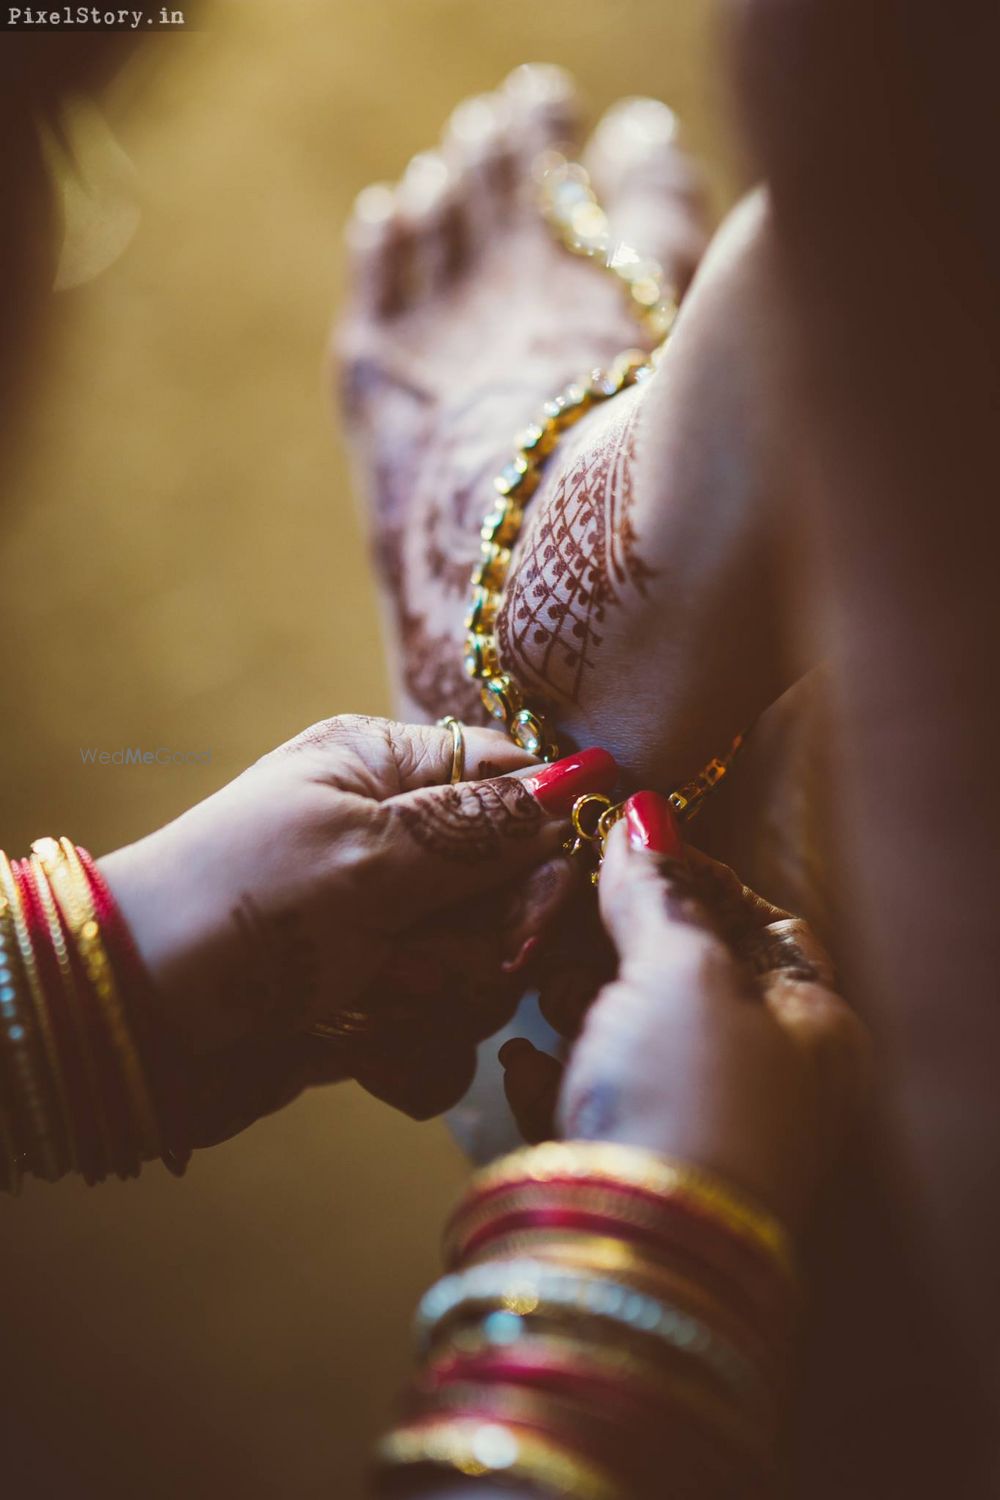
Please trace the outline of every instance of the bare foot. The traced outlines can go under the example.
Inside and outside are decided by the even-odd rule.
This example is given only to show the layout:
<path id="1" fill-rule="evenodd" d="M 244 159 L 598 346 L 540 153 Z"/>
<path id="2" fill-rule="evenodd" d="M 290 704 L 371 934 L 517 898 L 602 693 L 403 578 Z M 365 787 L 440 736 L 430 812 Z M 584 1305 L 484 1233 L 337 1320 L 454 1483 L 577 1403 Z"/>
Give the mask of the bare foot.
<path id="1" fill-rule="evenodd" d="M 400 679 L 406 705 L 426 716 L 448 709 L 479 718 L 478 689 L 462 672 L 462 625 L 482 519 L 490 503 L 493 476 L 509 456 L 512 440 L 546 398 L 572 378 L 635 343 L 636 331 L 617 286 L 555 245 L 535 206 L 530 171 L 538 152 L 575 134 L 577 106 L 571 82 L 559 69 L 534 67 L 519 69 L 496 94 L 466 101 L 454 111 L 438 151 L 414 157 L 397 188 L 373 187 L 361 194 L 348 234 L 355 262 L 355 298 L 338 340 L 348 425 L 362 467 L 382 576 L 396 613 L 394 640 L 401 654 Z M 686 284 L 704 245 L 697 178 L 673 144 L 674 117 L 654 101 L 640 101 L 625 118 L 611 114 L 595 137 L 594 156 L 607 160 L 617 134 L 654 154 L 657 173 L 676 186 L 655 228 L 657 247 L 672 275 Z M 621 172 L 624 208 L 636 195 L 627 160 Z"/>
<path id="2" fill-rule="evenodd" d="M 551 457 L 519 544 L 496 633 L 502 663 L 553 719 L 565 743 L 600 743 L 614 752 L 629 781 L 668 788 L 689 778 L 782 693 L 799 671 L 782 644 L 778 576 L 784 559 L 773 503 L 784 478 L 783 444 L 759 395 L 767 293 L 766 214 L 753 201 L 729 218 L 697 276 L 660 369 L 650 381 L 589 412 Z M 638 341 L 637 328 L 613 279 L 555 244 L 535 205 L 530 166 L 542 148 L 572 141 L 578 112 L 571 83 L 559 69 L 528 67 L 514 73 L 497 93 L 461 104 L 447 125 L 440 151 L 414 157 L 397 187 L 363 192 L 348 234 L 355 261 L 355 296 L 338 341 L 348 425 L 371 508 L 373 537 L 390 614 L 401 714 L 418 718 L 449 712 L 482 721 L 477 685 L 463 674 L 463 619 L 493 476 L 509 457 L 513 440 L 551 393 Z M 677 144 L 674 116 L 655 100 L 628 100 L 611 108 L 582 153 L 616 234 L 658 258 L 673 285 L 685 288 L 708 240 L 699 176 Z M 734 792 L 709 841 L 726 858 L 747 844 L 735 831 L 762 822 L 760 777 L 752 807 Z M 752 862 L 745 874 L 776 898 L 816 916 L 814 904 Z"/>

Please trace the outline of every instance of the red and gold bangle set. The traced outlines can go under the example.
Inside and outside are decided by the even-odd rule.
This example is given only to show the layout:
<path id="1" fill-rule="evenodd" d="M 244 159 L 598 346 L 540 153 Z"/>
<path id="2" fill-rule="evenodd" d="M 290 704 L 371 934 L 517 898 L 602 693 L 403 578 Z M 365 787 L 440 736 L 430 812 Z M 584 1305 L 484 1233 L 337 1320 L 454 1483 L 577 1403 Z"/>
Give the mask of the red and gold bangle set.
<path id="1" fill-rule="evenodd" d="M 67 839 L 37 839 L 27 860 L 12 861 L 0 850 L 0 1061 L 4 1086 L 0 1095 L 0 1187 L 16 1193 L 25 1172 L 50 1181 L 76 1170 L 91 1184 L 113 1174 L 123 1178 L 137 1176 L 143 1161 L 160 1155 L 171 1170 L 182 1171 L 187 1156 L 172 1147 L 171 1108 L 151 1081 L 138 1040 L 138 1001 L 145 983 L 142 968 L 112 896 L 90 856 Z"/>
<path id="2" fill-rule="evenodd" d="M 445 1253 L 450 1272 L 423 1298 L 416 1321 L 422 1364 L 396 1424 L 376 1453 L 382 1494 L 404 1493 L 427 1470 L 528 1483 L 543 1493 L 599 1500 L 662 1500 L 667 1475 L 671 1493 L 742 1497 L 766 1493 L 773 1471 L 796 1298 L 796 1279 L 786 1233 L 773 1217 L 716 1178 L 654 1153 L 606 1143 L 550 1143 L 519 1152 L 480 1172 L 446 1229 Z"/>

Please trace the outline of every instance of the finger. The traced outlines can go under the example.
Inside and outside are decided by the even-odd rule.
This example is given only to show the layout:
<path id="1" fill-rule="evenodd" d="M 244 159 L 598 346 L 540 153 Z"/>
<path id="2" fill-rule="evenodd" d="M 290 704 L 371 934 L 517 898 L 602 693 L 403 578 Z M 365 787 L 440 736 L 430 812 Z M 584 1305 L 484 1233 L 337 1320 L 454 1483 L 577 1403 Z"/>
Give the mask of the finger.
<path id="1" fill-rule="evenodd" d="M 788 970 L 775 969 L 762 980 L 764 1003 L 771 1016 L 808 1060 L 812 1076 L 812 1091 L 823 1103 L 816 1116 L 823 1124 L 824 1135 L 821 1145 L 825 1157 L 832 1160 L 869 1091 L 872 1068 L 871 1041 L 865 1026 L 842 998 L 822 982 L 794 977 Z"/>
<path id="2" fill-rule="evenodd" d="M 829 989 L 836 989 L 836 976 L 832 959 L 806 922 L 798 918 L 786 917 L 766 924 L 755 931 L 745 949 L 746 956 L 754 970 L 765 982 L 773 977 L 818 984 Z"/>
<path id="3" fill-rule="evenodd" d="M 584 889 L 577 888 L 576 898 L 565 910 L 551 935 L 544 942 L 536 964 L 539 1009 L 548 1023 L 562 1036 L 572 1038 L 578 1035 L 584 1017 L 600 988 L 615 976 L 618 957 L 603 928 L 597 908 L 597 893 L 589 882 Z"/>
<path id="4" fill-rule="evenodd" d="M 601 749 L 587 749 L 553 764 L 514 775 L 480 782 L 431 787 L 394 797 L 372 809 L 371 852 L 360 875 L 378 888 L 378 905 L 391 932 L 456 902 L 496 888 L 557 854 L 568 830 L 567 821 L 575 800 L 586 792 L 608 792 L 619 774 L 613 758 Z"/>
<path id="5" fill-rule="evenodd" d="M 352 1075 L 366 1091 L 417 1120 L 426 1120 L 444 1112 L 458 1103 L 472 1083 L 476 1066 L 475 1047 L 469 1042 L 443 1042 L 435 1040 L 409 1046 L 404 1050 L 366 1053 L 361 1051 L 352 1061 Z"/>
<path id="6" fill-rule="evenodd" d="M 791 915 L 744 884 L 730 867 L 689 846 L 685 855 L 692 881 L 706 905 L 710 907 L 729 939 L 739 946 L 753 941 L 756 934 L 770 924 L 789 919 Z"/>
<path id="7" fill-rule="evenodd" d="M 835 966 L 828 952 L 803 919 L 792 916 L 743 884 L 731 868 L 692 848 L 687 854 L 687 861 L 696 888 L 715 918 L 726 939 L 755 974 L 763 976 L 775 971 L 785 972 L 792 977 L 836 988 Z"/>
<path id="8" fill-rule="evenodd" d="M 564 853 L 515 882 L 500 909 L 498 928 L 500 943 L 500 960 L 503 971 L 508 974 L 521 973 L 534 962 L 543 939 L 557 921 L 577 890 L 579 878 L 573 862 Z"/>
<path id="9" fill-rule="evenodd" d="M 439 725 L 410 725 L 387 719 L 360 715 L 341 715 L 316 723 L 271 754 L 308 754 L 314 758 L 319 774 L 332 785 L 378 801 L 424 787 L 449 784 L 455 763 L 456 740 L 451 730 Z M 538 764 L 536 759 L 497 730 L 463 725 L 459 768 L 465 780 L 506 774 Z"/>
<path id="10" fill-rule="evenodd" d="M 599 906 L 603 922 L 618 952 L 621 971 L 653 967 L 660 973 L 669 968 L 692 971 L 676 977 L 684 980 L 684 993 L 705 987 L 710 971 L 715 982 L 730 970 L 735 980 L 737 966 L 710 912 L 693 884 L 669 803 L 657 794 L 644 791 L 626 802 L 623 816 L 610 832 L 599 885 Z"/>
<path id="11" fill-rule="evenodd" d="M 500 1048 L 498 1056 L 504 1071 L 504 1091 L 516 1123 L 525 1141 L 531 1144 L 556 1137 L 555 1112 L 563 1074 L 563 1065 L 548 1054 L 536 1049 L 526 1038 L 512 1038 Z"/>

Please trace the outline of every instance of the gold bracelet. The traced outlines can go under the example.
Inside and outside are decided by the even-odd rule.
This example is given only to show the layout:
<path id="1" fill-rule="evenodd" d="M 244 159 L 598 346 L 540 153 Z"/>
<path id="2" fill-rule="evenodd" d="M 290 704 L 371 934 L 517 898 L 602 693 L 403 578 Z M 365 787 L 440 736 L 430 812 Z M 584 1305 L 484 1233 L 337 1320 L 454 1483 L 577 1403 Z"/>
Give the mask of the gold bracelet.
<path id="1" fill-rule="evenodd" d="M 38 854 L 33 851 L 29 858 L 39 900 L 48 929 L 50 942 L 59 971 L 66 1003 L 66 1009 L 72 1025 L 96 1136 L 96 1146 L 101 1158 L 93 1163 L 95 1179 L 101 1180 L 112 1167 L 114 1154 L 113 1131 L 108 1118 L 90 1031 L 66 943 L 62 923 L 46 870 Z"/>
<path id="2" fill-rule="evenodd" d="M 576 1500 L 628 1500 L 626 1493 L 601 1467 L 576 1457 L 552 1440 L 541 1437 L 511 1423 L 483 1421 L 470 1418 L 449 1417 L 396 1428 L 378 1444 L 375 1457 L 382 1466 L 392 1468 L 422 1464 L 443 1468 L 471 1477 L 491 1476 L 524 1481 L 557 1496 L 569 1496 Z"/>
<path id="3" fill-rule="evenodd" d="M 794 1258 L 788 1234 L 776 1217 L 718 1178 L 672 1158 L 643 1149 L 610 1142 L 570 1141 L 548 1143 L 520 1149 L 477 1173 L 453 1223 L 475 1210 L 479 1197 L 523 1183 L 586 1182 L 619 1184 L 659 1198 L 687 1203 L 728 1227 L 732 1232 L 765 1253 L 789 1276 L 794 1276 Z"/>
<path id="4" fill-rule="evenodd" d="M 52 1094 L 47 1076 L 45 1046 L 36 1044 L 36 1035 L 43 1029 L 38 1000 L 41 990 L 30 935 L 15 878 L 7 855 L 0 850 L 0 947 L 3 951 L 3 971 L 8 977 L 3 987 L 3 1011 L 6 1022 L 4 1039 L 11 1054 L 25 1112 L 30 1141 L 25 1142 L 32 1170 L 45 1181 L 56 1181 L 66 1171 L 66 1156 L 53 1121 L 53 1110 L 47 1097 Z M 17 966 L 23 979 L 23 985 L 17 984 Z"/>
<path id="5" fill-rule="evenodd" d="M 71 841 L 64 836 L 57 842 L 51 839 L 38 840 L 31 846 L 45 869 L 54 895 L 105 1017 L 113 1049 L 118 1058 L 130 1103 L 142 1158 L 151 1159 L 160 1155 L 162 1147 L 156 1113 L 139 1056 L 131 1035 L 126 1015 L 96 917 L 89 882 Z"/>

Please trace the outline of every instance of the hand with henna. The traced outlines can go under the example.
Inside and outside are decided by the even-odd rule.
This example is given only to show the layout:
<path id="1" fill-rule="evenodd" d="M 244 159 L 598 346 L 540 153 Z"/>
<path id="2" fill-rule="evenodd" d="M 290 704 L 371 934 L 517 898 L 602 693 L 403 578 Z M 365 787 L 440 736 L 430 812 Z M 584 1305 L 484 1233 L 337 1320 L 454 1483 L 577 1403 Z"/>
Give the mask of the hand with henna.
<path id="1" fill-rule="evenodd" d="M 449 730 L 342 716 L 313 726 L 167 827 L 99 861 L 152 981 L 149 1021 L 188 1110 L 194 1144 L 219 1140 L 294 1097 L 307 1084 L 350 1076 L 412 1115 L 425 1118 L 458 1100 L 473 1074 L 475 1043 L 507 1020 L 521 991 L 518 972 L 573 879 L 561 850 L 572 802 L 585 790 L 608 790 L 617 773 L 610 755 L 594 749 L 543 767 L 492 730 L 466 730 L 466 775 L 483 778 L 450 785 L 454 745 Z"/>
<path id="2" fill-rule="evenodd" d="M 572 1139 L 604 1139 L 665 1152 L 717 1173 L 767 1203 L 793 1228 L 800 1224 L 815 1188 L 853 1120 L 865 1077 L 867 1049 L 865 1029 L 835 991 L 830 960 L 805 925 L 746 889 L 728 868 L 681 846 L 668 802 L 646 791 L 629 799 L 623 819 L 612 831 L 599 885 L 600 913 L 618 958 L 618 975 L 597 994 L 565 1069 L 522 1039 L 507 1043 L 501 1052 L 508 1098 L 528 1140 L 558 1133 Z"/>

